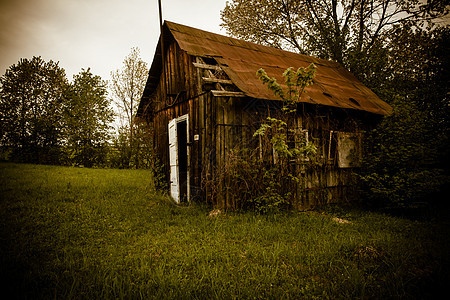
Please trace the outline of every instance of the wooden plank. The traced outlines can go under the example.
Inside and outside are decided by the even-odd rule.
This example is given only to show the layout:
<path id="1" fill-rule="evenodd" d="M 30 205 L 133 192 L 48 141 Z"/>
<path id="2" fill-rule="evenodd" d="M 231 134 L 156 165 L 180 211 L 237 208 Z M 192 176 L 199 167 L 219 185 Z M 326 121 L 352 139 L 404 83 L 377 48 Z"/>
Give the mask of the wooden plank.
<path id="1" fill-rule="evenodd" d="M 184 90 L 184 85 L 183 62 L 181 54 L 179 48 L 178 43 L 174 45 L 176 64 L 175 72 L 176 80 L 176 87 L 177 93 L 183 90 Z"/>
<path id="2" fill-rule="evenodd" d="M 205 82 L 212 83 L 219 83 L 232 85 L 234 83 L 230 80 L 224 79 L 213 78 L 211 77 L 207 78 L 209 77 L 204 77 L 201 79 Z"/>
<path id="3" fill-rule="evenodd" d="M 177 83 L 177 76 L 176 65 L 177 65 L 176 58 L 175 45 L 174 43 L 171 47 L 171 81 L 172 79 L 171 88 L 171 93 L 173 94 L 177 94 L 177 87 L 176 89 Z"/>
<path id="4" fill-rule="evenodd" d="M 241 92 L 237 92 L 225 91 L 212 90 L 213 96 L 218 97 L 243 97 L 247 96 L 245 94 Z"/>
<path id="5" fill-rule="evenodd" d="M 223 129 L 223 141 L 222 160 L 224 165 L 227 158 L 228 153 L 229 155 L 229 150 L 233 147 L 232 142 L 232 132 L 235 126 L 225 126 Z M 234 115 L 231 110 L 232 106 L 231 103 L 233 98 L 227 99 L 229 101 L 225 101 L 225 98 L 222 98 L 223 115 L 224 113 L 223 120 L 224 124 L 234 124 Z M 225 203 L 224 204 L 226 208 L 232 207 L 230 191 L 231 190 L 227 189 L 224 198 Z M 225 186 L 230 183 L 229 178 L 225 178 Z"/>
<path id="6" fill-rule="evenodd" d="M 202 63 L 194 62 L 193 64 L 196 68 L 207 69 L 219 71 L 222 70 L 220 66 L 216 65 L 210 65 Z"/>
<path id="7" fill-rule="evenodd" d="M 203 168 L 207 166 L 207 162 L 205 162 L 206 155 L 205 154 L 205 141 L 206 137 L 205 130 L 205 106 L 204 108 L 205 96 L 199 96 L 197 100 L 197 134 L 199 134 L 199 141 L 195 142 L 198 144 L 198 158 L 197 162 L 198 174 L 198 178 L 197 187 L 203 187 L 202 179 L 203 173 Z M 200 69 L 193 68 L 191 63 L 188 67 L 191 71 L 191 79 L 192 84 L 191 88 L 197 87 L 198 89 L 191 91 L 195 94 L 199 94 L 202 92 L 200 88 L 198 88 L 197 82 L 194 83 L 194 79 L 200 79 Z M 196 58 L 189 56 L 190 63 Z M 207 194 L 205 200 L 207 200 Z M 200 82 L 200 80 L 197 81 Z"/>
<path id="8" fill-rule="evenodd" d="M 221 131 L 222 135 L 221 146 L 221 156 L 222 166 L 225 166 L 225 164 L 228 152 L 229 135 L 230 129 L 233 127 L 229 126 L 223 126 L 222 130 Z M 229 110 L 228 99 L 225 102 L 225 98 L 221 98 L 220 101 L 221 106 L 223 115 L 223 121 L 222 119 L 223 124 L 229 124 L 228 115 Z M 230 196 L 229 193 L 229 189 L 225 189 L 227 190 L 221 192 L 223 195 L 223 204 L 222 204 L 224 208 L 228 208 L 228 204 Z M 227 176 L 225 176 L 223 184 L 224 188 L 225 188 L 228 183 Z"/>
<path id="9" fill-rule="evenodd" d="M 171 60 L 171 48 L 170 45 L 166 51 L 166 58 L 165 62 L 167 66 L 166 81 L 166 88 L 168 105 L 170 105 L 172 104 L 172 100 L 170 96 L 168 95 L 172 93 L 172 87 L 171 85 L 173 81 L 172 79 Z"/>
<path id="10" fill-rule="evenodd" d="M 242 133 L 243 129 L 242 124 L 242 99 L 238 99 L 232 98 L 231 105 L 234 117 L 233 123 L 240 126 L 236 126 L 233 130 L 233 148 L 237 145 L 241 144 L 241 146 L 243 146 Z"/>

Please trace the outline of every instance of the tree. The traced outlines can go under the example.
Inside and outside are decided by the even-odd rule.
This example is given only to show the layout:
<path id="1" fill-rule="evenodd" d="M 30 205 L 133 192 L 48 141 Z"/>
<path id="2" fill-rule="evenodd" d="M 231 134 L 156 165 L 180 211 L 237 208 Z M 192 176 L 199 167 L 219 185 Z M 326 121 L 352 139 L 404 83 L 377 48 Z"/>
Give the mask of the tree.
<path id="1" fill-rule="evenodd" d="M 126 150 L 127 162 L 127 166 L 134 166 L 139 167 L 140 163 L 138 156 L 140 143 L 139 142 L 139 137 L 136 137 L 136 126 L 135 117 L 140 99 L 143 92 L 148 74 L 148 65 L 140 57 L 140 52 L 138 48 L 132 48 L 130 54 L 124 59 L 122 69 L 111 72 L 112 81 L 111 88 L 114 98 L 114 102 L 119 111 L 120 126 L 123 127 L 118 131 L 128 132 L 128 137 L 124 140 L 127 144 Z"/>
<path id="2" fill-rule="evenodd" d="M 59 163 L 62 140 L 62 112 L 65 106 L 64 95 L 68 84 L 64 70 L 56 63 L 52 61 L 46 62 L 40 57 L 34 57 L 30 59 L 21 59 L 17 64 L 10 66 L 6 72 L 0 79 L 0 118 L 1 128 L 0 145 L 4 148 L 9 148 L 12 152 L 13 159 L 20 161 L 38 163 Z"/>
<path id="3" fill-rule="evenodd" d="M 426 112 L 420 110 L 414 102 L 399 101 L 394 104 L 394 113 L 382 120 L 381 124 L 374 130 L 369 133 L 367 149 L 370 154 L 364 157 L 364 167 L 359 173 L 365 188 L 368 192 L 367 197 L 373 205 L 385 207 L 408 207 L 415 206 L 419 203 L 437 203 L 440 199 L 436 195 L 450 182 L 444 165 L 439 165 L 437 158 L 439 154 L 435 143 L 440 141 L 429 124 L 430 120 Z"/>
<path id="4" fill-rule="evenodd" d="M 70 162 L 88 167 L 104 164 L 106 157 L 106 148 L 110 135 L 111 123 L 113 120 L 113 112 L 107 97 L 107 83 L 99 76 L 91 74 L 90 69 L 82 70 L 78 75 L 74 75 L 74 79 L 67 94 L 67 104 L 65 114 L 65 119 L 67 144 L 70 154 Z"/>
<path id="5" fill-rule="evenodd" d="M 364 167 L 360 174 L 365 186 L 369 191 L 368 196 L 374 203 L 398 207 L 412 206 L 419 202 L 424 203 L 446 201 L 445 196 L 439 199 L 439 192 L 444 192 L 445 187 L 449 185 L 450 154 L 448 146 L 450 114 L 448 87 L 450 83 L 450 67 L 447 53 L 449 44 L 450 28 L 443 27 L 432 30 L 411 29 L 408 25 L 396 28 L 390 40 L 390 47 L 387 58 L 386 72 L 377 89 L 379 94 L 389 99 L 394 108 L 393 114 L 385 118 L 375 130 L 369 133 L 367 151 L 371 155 L 366 155 Z"/>
<path id="6" fill-rule="evenodd" d="M 420 26 L 429 21 L 434 20 L 448 13 L 447 1 L 429 1 L 425 4 L 418 0 L 340 0 L 315 1 L 309 0 L 234 0 L 227 3 L 221 14 L 222 24 L 229 34 L 247 40 L 271 46 L 293 50 L 302 53 L 336 61 L 353 70 L 353 63 L 364 64 L 364 60 L 371 57 L 372 48 L 377 46 L 390 36 L 395 25 L 408 22 L 412 22 Z"/>
<path id="7" fill-rule="evenodd" d="M 371 197 L 379 201 L 383 198 L 395 204 L 407 205 L 427 198 L 427 193 L 434 192 L 448 185 L 449 159 L 448 145 L 449 135 L 449 61 L 448 57 L 449 27 L 439 26 L 439 18 L 449 13 L 449 1 L 389 0 L 326 0 L 322 1 L 300 0 L 273 0 L 251 1 L 235 0 L 228 3 L 222 13 L 223 26 L 232 35 L 249 40 L 281 48 L 289 48 L 299 52 L 340 62 L 383 99 L 394 106 L 394 114 L 383 120 L 379 127 L 369 135 L 369 144 L 366 163 L 361 175 L 371 193 Z"/>

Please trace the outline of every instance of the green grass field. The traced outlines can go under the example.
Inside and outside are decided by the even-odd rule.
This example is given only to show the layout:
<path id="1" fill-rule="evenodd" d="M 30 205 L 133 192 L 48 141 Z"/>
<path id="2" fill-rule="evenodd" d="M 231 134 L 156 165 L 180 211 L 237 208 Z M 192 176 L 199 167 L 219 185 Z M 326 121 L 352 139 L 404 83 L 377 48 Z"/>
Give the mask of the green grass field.
<path id="1" fill-rule="evenodd" d="M 419 299 L 432 297 L 448 286 L 449 278 L 449 223 L 445 221 L 415 221 L 354 209 L 338 209 L 309 212 L 283 212 L 267 215 L 260 215 L 250 212 L 221 214 L 217 217 L 208 217 L 209 209 L 201 205 L 176 206 L 154 189 L 151 172 L 144 170 L 115 170 L 74 168 L 0 163 L 0 279 L 3 286 L 2 294 L 9 293 L 17 298 L 42 299 L 95 299 L 100 298 L 141 299 L 285 299 L 414 298 Z"/>

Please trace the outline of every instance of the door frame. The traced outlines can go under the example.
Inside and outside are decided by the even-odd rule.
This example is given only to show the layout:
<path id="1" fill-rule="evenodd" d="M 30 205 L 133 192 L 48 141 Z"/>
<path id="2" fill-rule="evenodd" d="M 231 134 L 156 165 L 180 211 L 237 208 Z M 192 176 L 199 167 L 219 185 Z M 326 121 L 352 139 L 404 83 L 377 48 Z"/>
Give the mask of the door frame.
<path id="1" fill-rule="evenodd" d="M 190 202 L 190 152 L 189 119 L 189 115 L 185 114 L 169 121 L 168 126 L 168 133 L 169 137 L 168 141 L 169 159 L 169 170 L 170 190 L 170 194 L 176 203 L 180 203 L 180 182 L 179 159 L 179 154 L 178 135 L 180 134 L 177 129 L 177 124 L 181 122 L 186 122 L 186 137 L 187 145 L 186 143 L 187 165 L 187 172 L 186 185 L 187 201 Z M 170 145 L 171 137 L 171 132 L 170 128 L 173 124 L 175 128 L 173 131 L 175 133 L 175 137 L 172 137 L 175 143 L 176 151 L 171 151 L 171 143 Z M 175 188 L 176 192 L 174 194 L 172 193 L 173 189 L 172 184 L 172 178 L 176 178 L 177 184 Z M 176 164 L 175 169 L 176 175 L 172 174 L 173 170 L 171 162 L 173 160 Z M 176 155 L 176 158 L 171 158 L 171 155 Z"/>

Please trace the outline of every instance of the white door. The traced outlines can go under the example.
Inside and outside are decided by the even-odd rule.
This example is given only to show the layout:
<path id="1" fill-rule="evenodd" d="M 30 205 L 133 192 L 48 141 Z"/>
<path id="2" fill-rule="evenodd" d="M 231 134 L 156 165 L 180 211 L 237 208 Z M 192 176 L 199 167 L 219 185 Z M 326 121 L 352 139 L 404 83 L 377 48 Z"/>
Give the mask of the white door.
<path id="1" fill-rule="evenodd" d="M 168 126 L 169 142 L 169 151 L 170 173 L 170 193 L 173 199 L 178 203 L 180 202 L 179 192 L 178 167 L 178 153 L 177 136 L 177 132 L 176 119 L 174 119 L 169 122 Z"/>

